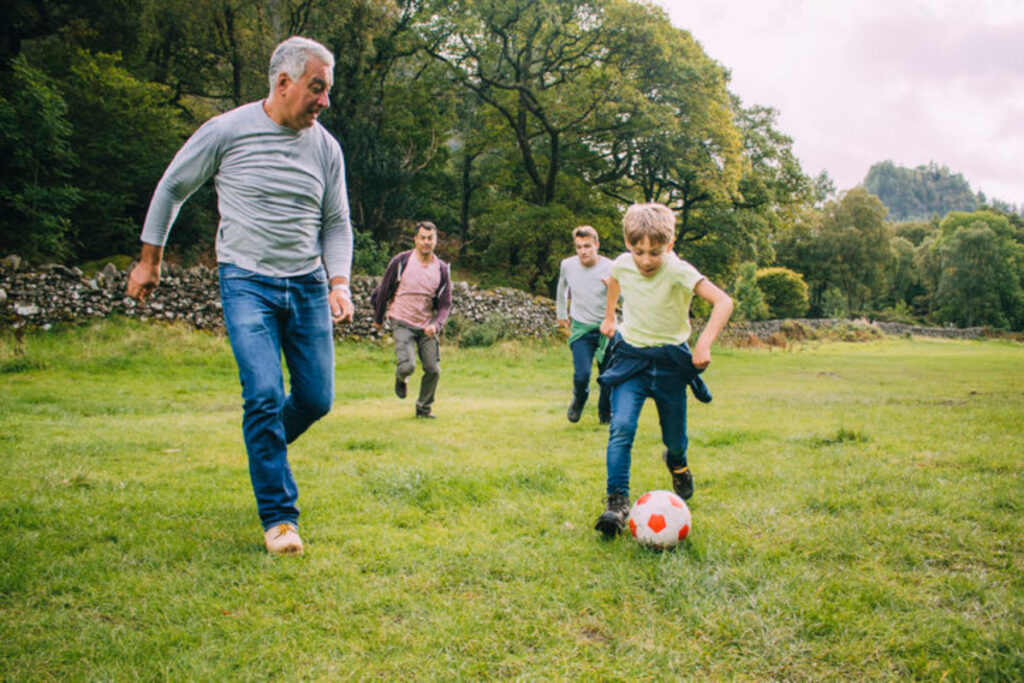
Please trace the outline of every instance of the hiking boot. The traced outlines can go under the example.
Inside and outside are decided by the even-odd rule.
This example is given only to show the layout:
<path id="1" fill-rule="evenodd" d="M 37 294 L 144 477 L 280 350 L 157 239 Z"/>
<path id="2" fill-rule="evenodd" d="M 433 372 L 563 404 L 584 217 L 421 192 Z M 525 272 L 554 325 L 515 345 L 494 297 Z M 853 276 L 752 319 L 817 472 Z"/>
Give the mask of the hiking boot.
<path id="1" fill-rule="evenodd" d="M 567 415 L 568 420 L 572 423 L 577 423 L 581 418 L 584 403 L 577 398 L 574 397 L 568 408 Z"/>
<path id="2" fill-rule="evenodd" d="M 436 419 L 436 416 L 432 413 L 430 409 L 424 410 L 417 409 L 415 414 L 416 418 L 427 419 Z"/>
<path id="3" fill-rule="evenodd" d="M 276 525 L 265 531 L 265 544 L 267 553 L 285 555 L 301 555 L 304 551 L 303 544 L 294 524 L 289 522 L 285 522 Z"/>
<path id="4" fill-rule="evenodd" d="M 630 503 L 628 497 L 620 494 L 610 494 L 607 498 L 606 510 L 600 515 L 595 525 L 595 529 L 602 532 L 605 537 L 613 537 L 618 534 L 625 528 L 630 509 Z"/>
<path id="5" fill-rule="evenodd" d="M 394 387 L 394 391 L 397 397 L 401 399 L 405 398 L 407 394 L 407 382 L 396 378 Z"/>
<path id="6" fill-rule="evenodd" d="M 665 461 L 667 468 L 671 474 L 673 489 L 676 494 L 685 500 L 689 499 L 693 495 L 694 489 L 694 484 L 692 475 L 687 465 L 670 466 L 667 461 L 668 450 L 663 452 L 663 461 Z"/>

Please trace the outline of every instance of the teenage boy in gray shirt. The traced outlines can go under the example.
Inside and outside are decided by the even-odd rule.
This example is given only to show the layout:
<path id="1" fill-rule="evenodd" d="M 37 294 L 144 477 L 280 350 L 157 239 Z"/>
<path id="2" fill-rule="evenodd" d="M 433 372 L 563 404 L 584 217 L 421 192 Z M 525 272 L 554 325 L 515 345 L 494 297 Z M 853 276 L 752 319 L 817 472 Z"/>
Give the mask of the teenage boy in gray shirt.
<path id="1" fill-rule="evenodd" d="M 573 397 L 567 412 L 568 421 L 575 423 L 579 421 L 589 394 L 591 369 L 596 355 L 599 373 L 603 367 L 603 353 L 607 340 L 598 330 L 604 318 L 608 279 L 611 274 L 611 260 L 598 254 L 599 238 L 595 229 L 587 224 L 574 229 L 572 234 L 577 254 L 561 262 L 556 298 L 556 316 L 558 325 L 569 330 L 569 343 L 573 360 Z M 598 412 L 600 424 L 608 424 L 611 416 L 610 399 L 607 389 L 600 385 Z"/>
<path id="2" fill-rule="evenodd" d="M 268 553 L 301 554 L 304 548 L 298 533 L 297 487 L 288 462 L 287 446 L 331 409 L 334 395 L 334 353 L 332 324 L 351 320 L 353 309 L 348 282 L 352 257 L 352 240 L 342 151 L 339 144 L 316 119 L 329 104 L 328 94 L 333 81 L 334 56 L 326 47 L 307 38 L 293 37 L 276 46 L 269 67 L 270 92 L 266 100 L 250 103 L 210 119 L 190 137 L 166 170 L 155 191 L 143 229 L 141 258 L 128 277 L 127 294 L 142 301 L 159 283 L 163 249 L 172 225 L 183 203 L 209 178 L 215 179 L 220 216 L 216 246 L 225 323 L 238 367 L 244 401 L 243 432 L 252 483 Z M 285 395 L 281 362 L 282 350 L 290 373 L 290 393 Z"/>

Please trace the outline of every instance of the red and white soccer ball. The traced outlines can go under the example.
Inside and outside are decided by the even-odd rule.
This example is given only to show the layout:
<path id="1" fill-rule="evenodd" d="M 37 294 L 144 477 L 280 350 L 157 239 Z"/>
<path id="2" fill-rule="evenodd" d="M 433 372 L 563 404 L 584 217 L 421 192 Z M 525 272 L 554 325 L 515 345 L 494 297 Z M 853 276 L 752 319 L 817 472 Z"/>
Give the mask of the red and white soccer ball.
<path id="1" fill-rule="evenodd" d="M 664 490 L 655 490 L 644 494 L 637 499 L 629 513 L 629 527 L 634 538 L 642 545 L 658 549 L 667 549 L 673 547 L 688 536 L 691 526 L 691 515 L 686 503 L 675 493 Z"/>

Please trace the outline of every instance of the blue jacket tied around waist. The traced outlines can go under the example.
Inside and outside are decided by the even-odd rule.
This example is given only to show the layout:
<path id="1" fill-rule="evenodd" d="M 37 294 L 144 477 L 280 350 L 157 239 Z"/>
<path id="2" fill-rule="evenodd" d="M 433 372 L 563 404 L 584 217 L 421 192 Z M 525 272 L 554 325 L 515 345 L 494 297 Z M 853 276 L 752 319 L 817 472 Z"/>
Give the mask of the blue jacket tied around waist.
<path id="1" fill-rule="evenodd" d="M 610 357 L 604 370 L 598 378 L 600 384 L 609 388 L 613 387 L 640 373 L 645 372 L 655 365 L 662 369 L 670 369 L 678 373 L 683 382 L 689 385 L 696 398 L 703 402 L 711 402 L 711 395 L 706 385 L 699 375 L 703 370 L 696 368 L 692 361 L 692 354 L 687 343 L 676 345 L 663 345 L 648 347 L 636 347 L 628 344 L 617 331 L 608 346 L 607 353 Z"/>

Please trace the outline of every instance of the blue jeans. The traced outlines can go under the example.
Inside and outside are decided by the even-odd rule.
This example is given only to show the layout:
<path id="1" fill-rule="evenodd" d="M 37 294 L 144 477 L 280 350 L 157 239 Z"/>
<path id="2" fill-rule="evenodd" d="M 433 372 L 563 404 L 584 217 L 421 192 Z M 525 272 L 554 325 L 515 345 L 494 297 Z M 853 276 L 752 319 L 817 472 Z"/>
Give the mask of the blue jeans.
<path id="1" fill-rule="evenodd" d="M 249 462 L 250 475 L 262 524 L 267 529 L 282 522 L 298 523 L 299 509 L 296 504 L 298 492 L 287 458 L 287 446 L 331 409 L 334 392 L 334 351 L 326 275 L 322 267 L 306 275 L 288 278 L 266 276 L 223 262 L 219 267 L 221 298 L 227 331 L 238 367 L 244 401 L 243 434 Z M 282 350 L 289 371 L 290 393 L 285 395 L 281 360 Z"/>
<path id="2" fill-rule="evenodd" d="M 574 372 L 573 376 L 574 396 L 582 408 L 588 398 L 591 370 L 596 352 L 602 336 L 598 330 L 592 330 L 574 341 L 570 346 L 572 355 Z M 598 409 L 600 415 L 607 415 L 611 412 L 610 393 L 605 387 L 599 385 L 600 391 Z M 602 363 L 598 367 L 599 372 L 604 368 Z"/>
<path id="3" fill-rule="evenodd" d="M 652 363 L 648 370 L 636 374 L 611 389 L 612 417 L 609 430 L 609 438 L 606 456 L 607 478 L 607 493 L 628 496 L 631 462 L 631 451 L 642 406 L 648 397 L 653 398 L 658 412 L 663 442 L 668 451 L 668 464 L 675 466 L 684 463 L 688 442 L 686 431 L 686 382 L 675 367 Z"/>

